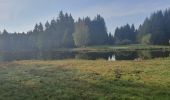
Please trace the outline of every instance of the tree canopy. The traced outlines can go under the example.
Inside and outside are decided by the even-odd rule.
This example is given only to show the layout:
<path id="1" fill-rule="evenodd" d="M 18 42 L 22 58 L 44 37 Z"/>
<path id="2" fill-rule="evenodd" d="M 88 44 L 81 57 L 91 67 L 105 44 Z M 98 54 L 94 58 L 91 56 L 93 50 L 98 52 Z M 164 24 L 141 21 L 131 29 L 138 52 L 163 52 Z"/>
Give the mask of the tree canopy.
<path id="1" fill-rule="evenodd" d="M 161 10 L 156 12 L 152 14 L 151 15 L 150 17 L 145 19 L 144 23 L 141 25 L 140 26 L 138 30 L 139 34 L 138 37 L 139 43 L 143 43 L 147 36 L 148 41 L 147 39 L 148 42 L 149 40 L 149 44 L 163 45 L 167 45 L 169 44 L 170 36 L 170 9 L 166 9 L 168 10 L 162 11 Z"/>
<path id="2" fill-rule="evenodd" d="M 108 38 L 114 38 L 110 35 L 108 35 L 107 30 L 105 24 L 104 18 L 99 15 L 98 15 L 92 20 L 88 17 L 86 17 L 75 22 L 71 14 L 65 13 L 65 14 L 61 11 L 56 19 L 52 19 L 49 23 L 49 21 L 47 21 L 44 26 L 42 23 L 37 23 L 34 28 L 34 29 L 25 33 L 8 33 L 5 29 L 0 36 L 0 50 L 3 51 L 26 51 L 35 50 L 44 51 L 51 50 L 55 50 L 59 48 L 69 48 L 87 46 L 94 45 L 98 45 L 109 44 Z M 109 42 L 112 43 L 114 42 Z"/>
<path id="3" fill-rule="evenodd" d="M 114 35 L 115 43 L 116 44 L 132 44 L 136 43 L 136 41 L 137 31 L 132 23 L 131 27 L 129 24 L 126 25 L 119 28 L 117 27 L 115 31 L 115 37 Z"/>
<path id="4" fill-rule="evenodd" d="M 9 33 L 6 29 L 2 32 L 0 32 L 0 51 L 30 51 L 34 50 L 39 51 L 55 50 L 61 48 L 66 48 L 83 47 L 97 45 L 103 45 L 124 44 L 132 44 L 137 43 L 146 44 L 167 45 L 169 44 L 170 40 L 170 9 L 168 9 L 164 11 L 158 11 L 152 14 L 151 15 L 150 17 L 146 18 L 144 22 L 140 25 L 138 29 L 137 30 L 133 24 L 131 25 L 127 24 L 123 26 L 119 27 L 116 28 L 114 36 L 110 33 L 107 32 L 107 29 L 104 18 L 102 16 L 98 15 L 93 19 L 89 17 L 79 18 L 76 22 L 73 18 L 71 14 L 60 12 L 57 18 L 50 21 L 48 21 L 44 24 L 40 23 L 35 24 L 35 26 L 33 30 L 24 33 Z"/>

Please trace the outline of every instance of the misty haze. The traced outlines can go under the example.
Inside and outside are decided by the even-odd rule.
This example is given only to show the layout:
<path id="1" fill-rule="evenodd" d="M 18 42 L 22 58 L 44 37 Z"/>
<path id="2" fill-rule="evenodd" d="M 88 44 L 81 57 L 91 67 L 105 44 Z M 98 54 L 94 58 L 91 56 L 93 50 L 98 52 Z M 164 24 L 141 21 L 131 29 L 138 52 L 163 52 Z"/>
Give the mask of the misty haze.
<path id="1" fill-rule="evenodd" d="M 170 0 L 165 0 L 110 0 L 105 1 L 103 0 L 38 0 L 0 0 L 0 75 L 0 100 L 127 100 L 170 100 Z"/>

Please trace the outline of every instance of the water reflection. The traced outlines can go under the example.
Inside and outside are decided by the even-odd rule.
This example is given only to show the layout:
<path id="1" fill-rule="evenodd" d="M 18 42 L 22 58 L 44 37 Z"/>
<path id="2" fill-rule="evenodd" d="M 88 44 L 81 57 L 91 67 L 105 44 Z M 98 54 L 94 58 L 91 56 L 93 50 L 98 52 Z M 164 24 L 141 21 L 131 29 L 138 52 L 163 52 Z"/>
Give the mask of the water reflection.
<path id="1" fill-rule="evenodd" d="M 119 52 L 115 52 L 115 59 L 118 60 L 135 60 L 133 59 L 138 58 L 138 55 L 136 51 L 121 51 Z"/>
<path id="2" fill-rule="evenodd" d="M 92 60 L 103 59 L 108 60 L 109 57 L 113 55 L 113 53 L 111 52 L 93 52 L 87 53 L 83 52 L 85 53 L 75 53 L 75 58 L 77 59 L 81 59 Z"/>
<path id="3" fill-rule="evenodd" d="M 92 60 L 103 59 L 111 61 L 122 60 L 133 60 L 138 58 L 143 59 L 150 59 L 164 57 L 169 57 L 170 53 L 170 51 L 122 51 L 118 52 L 84 52 L 80 53 L 76 52 L 10 52 L 0 53 L 0 61 L 5 61 L 22 60 L 51 60 L 68 59 L 81 59 Z"/>

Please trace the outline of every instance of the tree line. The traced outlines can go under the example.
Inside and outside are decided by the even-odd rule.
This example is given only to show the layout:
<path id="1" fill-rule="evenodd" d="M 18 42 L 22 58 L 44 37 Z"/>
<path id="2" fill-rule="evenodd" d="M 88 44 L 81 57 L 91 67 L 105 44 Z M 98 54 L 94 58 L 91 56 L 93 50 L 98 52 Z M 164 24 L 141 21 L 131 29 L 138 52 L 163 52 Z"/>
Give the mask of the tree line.
<path id="1" fill-rule="evenodd" d="M 5 29 L 0 35 L 0 50 L 3 51 L 29 51 L 36 50 L 36 51 L 40 50 L 44 51 L 49 50 L 55 50 L 59 48 L 67 48 L 82 47 L 96 45 L 104 45 L 113 44 L 114 42 L 113 36 L 110 34 L 108 34 L 104 19 L 104 18 L 99 15 L 97 15 L 94 19 L 90 19 L 89 17 L 82 18 L 84 19 L 79 18 L 78 21 L 74 21 L 74 20 L 71 14 L 65 13 L 65 14 L 61 11 L 59 14 L 58 18 L 54 19 L 53 19 L 49 22 L 47 21 L 44 26 L 42 23 L 40 23 L 35 25 L 34 29 L 25 33 L 8 33 Z"/>
<path id="2" fill-rule="evenodd" d="M 165 45 L 169 45 L 170 41 L 170 9 L 166 9 L 165 11 L 161 11 L 161 10 L 153 13 L 150 17 L 146 18 L 144 22 L 140 25 L 138 29 L 136 29 L 134 25 L 129 25 L 129 24 L 119 27 L 117 27 L 115 31 L 114 36 L 110 33 L 107 32 L 107 27 L 106 27 L 104 18 L 99 15 L 97 15 L 93 20 L 89 17 L 79 18 L 76 22 L 73 18 L 71 14 L 60 12 L 58 18 L 47 21 L 44 25 L 41 23 L 35 25 L 34 29 L 25 33 L 9 33 L 5 29 L 0 35 L 0 51 L 30 51 L 34 50 L 38 51 L 39 50 L 43 51 L 50 50 L 55 50 L 59 48 L 66 48 L 83 47 L 97 45 L 111 45 L 115 44 L 119 45 L 124 44 L 138 44 L 136 43 L 144 44 Z"/>
<path id="3" fill-rule="evenodd" d="M 170 9 L 166 9 L 165 11 L 160 10 L 151 14 L 151 16 L 146 18 L 144 22 L 140 25 L 138 29 L 135 29 L 133 24 L 131 27 L 129 24 L 128 24 L 119 28 L 116 28 L 115 33 L 114 40 L 115 38 L 115 44 L 132 44 L 137 43 L 144 44 L 161 45 L 169 45 L 170 43 Z"/>
<path id="4" fill-rule="evenodd" d="M 115 31 L 114 41 L 115 39 L 115 44 L 119 45 L 124 44 L 133 44 L 137 43 L 137 38 L 136 40 L 137 34 L 138 33 L 133 24 L 131 26 L 128 24 L 124 26 L 123 26 L 119 28 L 118 26 Z"/>

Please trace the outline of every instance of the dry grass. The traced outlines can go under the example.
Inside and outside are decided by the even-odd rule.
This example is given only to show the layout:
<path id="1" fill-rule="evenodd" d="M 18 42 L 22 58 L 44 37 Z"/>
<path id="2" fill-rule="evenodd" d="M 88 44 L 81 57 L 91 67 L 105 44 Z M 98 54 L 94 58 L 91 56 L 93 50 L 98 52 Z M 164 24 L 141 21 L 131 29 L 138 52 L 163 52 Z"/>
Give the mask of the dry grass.
<path id="1" fill-rule="evenodd" d="M 125 99 L 139 100 L 143 99 L 156 100 L 170 100 L 170 60 L 166 59 L 154 59 L 156 60 L 136 61 L 118 61 L 114 62 L 102 60 L 90 61 L 92 60 L 71 60 L 49 61 L 19 61 L 4 63 L 0 63 L 0 99 L 3 100 L 39 100 L 74 99 L 72 100 L 79 99 L 86 99 L 84 100 L 94 99 L 98 100 L 99 99 L 103 100 L 118 99 L 124 100 Z M 120 76 L 117 80 L 116 78 L 120 73 Z"/>

